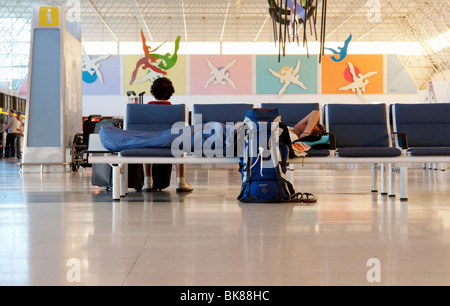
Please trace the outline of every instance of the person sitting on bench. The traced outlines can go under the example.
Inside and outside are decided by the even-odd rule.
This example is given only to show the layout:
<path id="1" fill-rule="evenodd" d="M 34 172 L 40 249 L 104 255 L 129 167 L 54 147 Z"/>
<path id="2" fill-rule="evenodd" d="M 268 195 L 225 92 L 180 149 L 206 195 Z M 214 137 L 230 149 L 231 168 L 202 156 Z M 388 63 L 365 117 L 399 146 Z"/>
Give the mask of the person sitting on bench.
<path id="1" fill-rule="evenodd" d="M 151 87 L 151 93 L 156 100 L 154 101 L 148 102 L 148 104 L 152 104 L 171 105 L 171 102 L 168 101 L 174 93 L 175 91 L 171 80 L 165 77 L 161 77 L 154 81 Z M 185 178 L 185 164 L 179 164 L 176 169 L 177 175 L 177 183 L 176 192 L 192 192 L 193 188 L 188 184 Z M 152 164 L 144 164 L 144 183 L 143 190 L 151 190 L 153 186 L 152 168 Z"/>

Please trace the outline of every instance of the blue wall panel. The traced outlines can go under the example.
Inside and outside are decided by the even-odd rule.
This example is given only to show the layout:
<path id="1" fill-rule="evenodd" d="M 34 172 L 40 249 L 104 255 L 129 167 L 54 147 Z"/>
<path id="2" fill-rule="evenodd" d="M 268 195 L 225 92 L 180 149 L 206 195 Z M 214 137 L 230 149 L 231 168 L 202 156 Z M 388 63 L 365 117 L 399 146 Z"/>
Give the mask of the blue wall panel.
<path id="1" fill-rule="evenodd" d="M 28 130 L 28 147 L 61 147 L 61 99 L 60 86 L 61 82 L 60 39 L 60 29 L 36 29 L 34 33 L 33 55 L 31 77 L 31 82 Z"/>

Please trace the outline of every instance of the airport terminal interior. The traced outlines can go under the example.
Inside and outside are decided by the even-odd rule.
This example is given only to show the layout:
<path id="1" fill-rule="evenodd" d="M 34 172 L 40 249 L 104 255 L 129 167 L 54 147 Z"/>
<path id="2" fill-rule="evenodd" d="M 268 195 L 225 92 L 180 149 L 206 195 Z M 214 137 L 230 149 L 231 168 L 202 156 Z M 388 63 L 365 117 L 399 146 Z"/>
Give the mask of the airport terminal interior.
<path id="1" fill-rule="evenodd" d="M 22 1 L 4 0 L 0 4 L 0 126 L 1 130 L 0 175 L 0 286 L 236 286 L 242 288 L 252 286 L 450 286 L 450 42 L 450 1 L 320 0 L 118 0 Z M 199 156 L 143 155 L 144 150 L 172 148 L 133 147 L 139 154 L 109 149 L 103 138 L 107 130 L 113 132 L 129 140 L 140 127 L 148 134 L 170 129 L 178 114 L 186 127 L 227 118 L 234 123 L 273 109 L 289 127 L 315 110 L 326 134 L 318 136 L 324 142 L 290 139 L 292 156 L 286 157 L 287 168 L 277 166 L 277 190 L 267 187 L 269 176 L 260 155 L 247 159 L 233 156 L 219 157 Z M 282 177 L 292 184 L 294 191 L 303 195 L 303 200 L 279 201 L 276 193 L 268 203 L 239 201 L 241 189 L 255 198 L 278 192 Z M 165 175 L 169 182 L 160 190 L 146 190 L 143 165 L 153 163 L 153 185 Z M 175 92 L 168 99 L 158 98 L 151 87 L 164 77 L 171 80 Z M 193 191 L 181 190 L 177 166 L 185 158 L 185 180 Z M 372 147 L 381 147 L 394 156 L 369 155 Z M 173 164 L 165 174 L 157 168 L 160 159 Z M 383 142 L 365 144 L 367 139 L 378 137 L 380 123 Z M 259 188 L 244 186 L 261 173 Z M 146 104 L 156 100 L 169 100 L 172 105 Z M 354 119 L 366 109 L 369 115 Z M 273 154 L 280 147 L 267 146 Z M 357 156 L 343 155 L 351 149 Z"/>

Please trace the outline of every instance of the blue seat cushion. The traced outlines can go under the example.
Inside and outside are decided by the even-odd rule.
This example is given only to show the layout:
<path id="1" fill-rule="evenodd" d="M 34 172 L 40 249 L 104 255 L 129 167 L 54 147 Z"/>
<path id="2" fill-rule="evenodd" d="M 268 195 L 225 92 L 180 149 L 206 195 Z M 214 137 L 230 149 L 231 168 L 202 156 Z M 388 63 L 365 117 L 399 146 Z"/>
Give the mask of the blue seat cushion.
<path id="1" fill-rule="evenodd" d="M 401 155 L 401 150 L 397 149 L 398 148 L 384 147 L 351 147 L 347 148 L 340 148 L 337 152 L 340 157 L 396 157 Z"/>
<path id="2" fill-rule="evenodd" d="M 136 130 L 150 132 L 156 132 L 171 129 L 174 123 L 186 121 L 186 107 L 184 104 L 172 105 L 142 104 L 126 104 L 126 130 Z"/>
<path id="3" fill-rule="evenodd" d="M 193 109 L 193 115 L 195 116 L 193 119 L 193 124 L 199 124 L 211 122 L 220 122 L 223 123 L 230 122 L 234 123 L 241 122 L 245 119 L 246 112 L 254 108 L 252 104 L 234 103 L 227 103 L 225 104 L 194 104 Z M 196 116 L 201 115 L 202 122 L 198 122 Z"/>
<path id="4" fill-rule="evenodd" d="M 319 103 L 262 103 L 261 106 L 263 108 L 278 108 L 281 118 L 282 122 L 289 126 L 294 126 L 302 119 L 306 116 L 310 114 L 314 110 L 319 110 Z"/>
<path id="5" fill-rule="evenodd" d="M 411 148 L 407 151 L 410 152 L 412 156 L 450 156 L 450 147 L 427 147 L 425 148 Z"/>
<path id="6" fill-rule="evenodd" d="M 330 151 L 327 149 L 317 149 L 311 148 L 310 150 L 306 151 L 308 157 L 328 157 L 330 155 Z"/>
<path id="7" fill-rule="evenodd" d="M 338 148 L 357 147 L 389 147 L 389 136 L 387 128 L 386 104 L 330 104 L 327 106 L 328 112 L 328 119 L 329 131 L 335 134 L 336 138 L 336 145 Z"/>
<path id="8" fill-rule="evenodd" d="M 172 153 L 171 148 L 136 148 L 134 149 L 127 149 L 123 150 L 120 152 L 122 156 L 131 157 L 173 157 Z"/>
<path id="9" fill-rule="evenodd" d="M 395 104 L 395 113 L 396 117 L 397 131 L 406 133 L 408 141 L 408 145 L 412 148 L 419 147 L 450 147 L 450 103 L 438 103 L 432 104 L 428 103 L 426 104 Z"/>

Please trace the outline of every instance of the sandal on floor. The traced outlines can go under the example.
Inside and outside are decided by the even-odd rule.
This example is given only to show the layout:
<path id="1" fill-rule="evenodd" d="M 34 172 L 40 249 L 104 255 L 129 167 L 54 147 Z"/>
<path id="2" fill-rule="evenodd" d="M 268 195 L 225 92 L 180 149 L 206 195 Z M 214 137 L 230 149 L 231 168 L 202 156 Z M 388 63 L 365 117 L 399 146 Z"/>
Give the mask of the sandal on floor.
<path id="1" fill-rule="evenodd" d="M 317 201 L 317 200 L 313 194 L 311 193 L 303 193 L 302 202 L 305 203 L 316 203 Z"/>
<path id="2" fill-rule="evenodd" d="M 290 198 L 290 202 L 298 203 L 302 203 L 303 201 L 303 193 L 300 192 L 298 193 L 293 194 Z"/>

